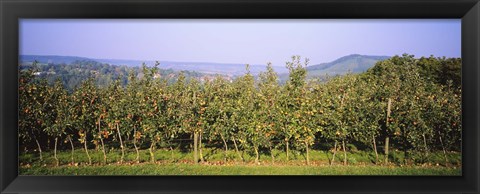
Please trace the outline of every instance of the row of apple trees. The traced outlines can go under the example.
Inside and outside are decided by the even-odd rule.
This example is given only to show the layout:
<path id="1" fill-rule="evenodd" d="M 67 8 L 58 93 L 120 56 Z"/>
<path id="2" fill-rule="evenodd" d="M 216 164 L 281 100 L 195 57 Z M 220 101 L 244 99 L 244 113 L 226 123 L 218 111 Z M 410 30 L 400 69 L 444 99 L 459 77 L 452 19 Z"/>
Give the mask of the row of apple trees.
<path id="1" fill-rule="evenodd" d="M 35 79 L 35 67 L 20 72 L 19 87 L 19 138 L 22 148 L 39 150 L 39 160 L 43 160 L 42 150 L 52 149 L 58 166 L 57 149 L 72 150 L 72 162 L 74 162 L 74 149 L 83 149 L 91 164 L 90 152 L 93 145 L 101 150 L 104 156 L 103 163 L 107 163 L 107 150 L 114 148 L 121 151 L 120 162 L 124 162 L 126 152 L 136 153 L 136 161 L 140 163 L 139 150 L 148 148 L 151 162 L 155 162 L 155 149 L 170 148 L 187 143 L 193 153 L 193 162 L 203 161 L 202 150 L 206 147 L 215 147 L 225 151 L 225 158 L 229 149 L 235 150 L 237 160 L 244 160 L 244 150 L 252 155 L 258 164 L 260 153 L 271 153 L 271 162 L 275 161 L 274 149 L 284 150 L 288 161 L 293 150 L 306 154 L 306 164 L 310 163 L 311 148 L 315 145 L 326 143 L 334 156 L 330 163 L 334 162 L 336 152 L 343 153 L 343 163 L 347 165 L 347 143 L 373 151 L 377 161 L 388 163 L 389 157 L 378 157 L 388 155 L 390 149 L 400 149 L 407 155 L 412 152 L 421 153 L 426 156 L 433 151 L 443 152 L 448 164 L 447 151 L 461 151 L 461 114 L 460 59 L 451 59 L 430 57 L 417 59 L 409 55 L 402 55 L 379 62 L 366 72 L 361 74 L 332 77 L 326 82 L 306 80 L 308 60 L 302 61 L 299 56 L 294 56 L 286 65 L 290 72 L 288 81 L 283 85 L 279 85 L 277 75 L 269 63 L 265 72 L 256 77 L 251 74 L 246 65 L 246 74 L 231 81 L 220 77 L 202 82 L 195 79 L 187 79 L 181 74 L 173 84 L 158 76 L 160 70 L 158 64 L 153 67 L 144 66 L 141 76 L 130 73 L 126 87 L 117 81 L 105 87 L 98 87 L 92 79 L 87 80 L 72 92 L 67 92 L 60 80 L 51 86 L 43 79 Z"/>

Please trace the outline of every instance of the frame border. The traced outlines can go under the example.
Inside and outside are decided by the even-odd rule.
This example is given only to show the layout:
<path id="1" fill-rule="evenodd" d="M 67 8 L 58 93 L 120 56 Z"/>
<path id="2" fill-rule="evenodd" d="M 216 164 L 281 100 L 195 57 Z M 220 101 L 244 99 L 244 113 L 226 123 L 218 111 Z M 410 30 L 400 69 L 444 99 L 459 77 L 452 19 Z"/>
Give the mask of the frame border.
<path id="1" fill-rule="evenodd" d="M 70 192 L 85 193 L 125 192 L 194 193 L 242 193 L 246 192 L 265 193 L 334 193 L 357 192 L 378 193 L 390 192 L 405 193 L 409 192 L 422 193 L 430 192 L 437 193 L 479 193 L 479 155 L 480 97 L 480 5 L 479 0 L 320 0 L 196 0 L 99 0 L 37 0 L 0 0 L 0 139 L 0 193 L 63 193 Z M 18 57 L 18 21 L 22 18 L 185 18 L 216 19 L 220 18 L 237 19 L 259 19 L 360 18 L 364 19 L 377 18 L 402 18 L 406 19 L 447 18 L 461 18 L 462 42 L 462 102 L 463 141 L 462 146 L 462 176 L 455 177 L 423 176 L 394 176 L 390 177 L 380 176 L 18 176 L 18 154 L 17 123 L 18 75 L 17 71 Z"/>

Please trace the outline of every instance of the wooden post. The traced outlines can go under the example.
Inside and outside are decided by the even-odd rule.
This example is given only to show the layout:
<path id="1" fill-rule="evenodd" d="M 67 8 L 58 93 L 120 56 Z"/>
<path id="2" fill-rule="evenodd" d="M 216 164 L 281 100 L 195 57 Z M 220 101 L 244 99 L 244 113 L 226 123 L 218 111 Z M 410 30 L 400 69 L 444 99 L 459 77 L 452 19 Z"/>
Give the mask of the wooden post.
<path id="1" fill-rule="evenodd" d="M 151 163 L 155 163 L 156 162 L 154 152 L 155 145 L 156 143 L 154 138 L 150 141 L 152 141 L 151 144 L 150 149 L 149 147 L 150 157 Z"/>
<path id="2" fill-rule="evenodd" d="M 425 153 L 426 160 L 428 160 L 429 152 L 428 147 L 426 142 L 426 138 L 425 134 L 422 134 L 423 138 Z"/>
<path id="3" fill-rule="evenodd" d="M 203 163 L 204 162 L 202 150 L 202 132 L 200 132 L 199 137 L 198 143 L 199 155 L 200 161 Z"/>
<path id="4" fill-rule="evenodd" d="M 194 132 L 194 163 L 198 163 L 198 152 L 197 148 L 198 144 L 198 133 L 196 132 Z"/>
<path id="5" fill-rule="evenodd" d="M 289 142 L 287 138 L 286 140 L 286 159 L 288 162 L 289 158 Z"/>
<path id="6" fill-rule="evenodd" d="M 57 149 L 58 137 L 55 137 L 55 141 L 54 152 L 54 156 L 56 163 L 57 168 L 59 165 L 59 161 L 57 157 Z"/>
<path id="7" fill-rule="evenodd" d="M 388 135 L 385 139 L 385 164 L 388 164 L 389 147 L 389 139 Z"/>
<path id="8" fill-rule="evenodd" d="M 306 146 L 306 161 L 307 165 L 310 165 L 309 156 L 309 146 L 307 142 L 305 142 Z"/>
<path id="9" fill-rule="evenodd" d="M 389 142 L 388 129 L 388 125 L 391 112 L 391 102 L 392 104 L 391 98 L 388 98 L 387 112 L 386 123 L 386 129 L 385 146 L 385 164 L 388 164 L 389 148 Z"/>
<path id="10" fill-rule="evenodd" d="M 345 139 L 342 140 L 343 145 L 344 159 L 344 165 L 347 165 L 347 155 L 346 150 Z"/>
<path id="11" fill-rule="evenodd" d="M 194 146 L 193 144 L 194 150 L 194 162 L 195 164 L 198 163 L 198 138 L 199 140 L 198 136 L 198 132 L 195 128 L 194 133 Z M 193 105 L 196 106 L 196 91 L 193 91 Z"/>
<path id="12" fill-rule="evenodd" d="M 378 155 L 377 148 L 376 144 L 375 135 L 372 136 L 373 146 L 376 158 L 375 163 L 376 165 L 378 162 Z"/>
<path id="13" fill-rule="evenodd" d="M 260 164 L 259 161 L 259 157 L 258 146 L 254 146 L 254 150 L 256 155 L 255 160 L 255 164 L 259 165 Z"/>

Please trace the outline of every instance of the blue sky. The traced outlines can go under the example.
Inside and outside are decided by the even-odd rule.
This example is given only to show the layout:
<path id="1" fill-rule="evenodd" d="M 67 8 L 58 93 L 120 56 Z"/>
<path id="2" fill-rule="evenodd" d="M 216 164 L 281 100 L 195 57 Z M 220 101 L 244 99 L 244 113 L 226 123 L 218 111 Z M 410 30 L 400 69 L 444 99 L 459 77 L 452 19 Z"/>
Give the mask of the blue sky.
<path id="1" fill-rule="evenodd" d="M 51 55 L 74 56 L 108 59 L 124 59 L 169 61 L 265 64 L 271 62 L 277 66 L 284 66 L 293 54 L 310 58 L 311 65 L 331 61 L 348 54 L 383 55 L 393 55 L 407 53 L 417 56 L 434 56 L 461 57 L 461 19 L 415 20 L 362 20 L 356 19 L 344 20 L 325 19 L 297 20 L 213 20 L 156 19 L 140 20 L 136 19 L 124 20 L 68 19 L 20 19 L 20 55 Z"/>

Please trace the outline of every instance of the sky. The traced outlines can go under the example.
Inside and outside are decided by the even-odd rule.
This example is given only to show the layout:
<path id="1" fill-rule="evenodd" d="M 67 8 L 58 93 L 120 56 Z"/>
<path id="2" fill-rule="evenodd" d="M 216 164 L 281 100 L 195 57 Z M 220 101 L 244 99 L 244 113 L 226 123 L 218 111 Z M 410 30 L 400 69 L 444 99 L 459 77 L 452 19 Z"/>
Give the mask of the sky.
<path id="1" fill-rule="evenodd" d="M 21 55 L 47 55 L 76 56 L 100 59 L 120 59 L 192 62 L 216 62 L 220 63 L 265 64 L 270 61 L 276 66 L 282 66 L 295 55 L 310 59 L 310 64 L 329 62 L 348 54 L 383 55 L 391 56 L 406 53 L 418 56 L 433 56 L 461 57 L 461 19 L 451 19 L 396 20 L 388 19 L 313 19 L 267 20 L 193 19 L 55 19 L 20 19 L 20 37 L 19 42 Z"/>

